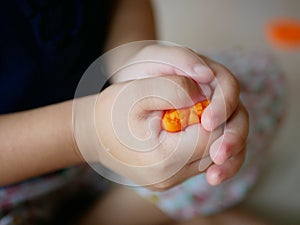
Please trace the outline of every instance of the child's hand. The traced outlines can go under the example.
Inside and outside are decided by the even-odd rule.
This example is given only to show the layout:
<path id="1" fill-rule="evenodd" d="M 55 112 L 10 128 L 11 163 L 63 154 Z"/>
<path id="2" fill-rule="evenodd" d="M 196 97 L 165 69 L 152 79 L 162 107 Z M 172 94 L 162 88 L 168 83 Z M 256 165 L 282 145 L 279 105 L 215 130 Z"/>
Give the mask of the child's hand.
<path id="1" fill-rule="evenodd" d="M 215 81 L 217 81 L 219 85 L 214 82 L 212 84 L 214 89 L 210 104 L 204 112 L 202 116 L 202 124 L 205 129 L 210 130 L 214 130 L 225 122 L 225 126 L 223 135 L 215 141 L 210 147 L 210 156 L 214 163 L 207 169 L 206 174 L 207 181 L 212 185 L 216 185 L 233 176 L 238 172 L 244 161 L 246 153 L 246 145 L 249 127 L 249 122 L 248 113 L 239 98 L 239 86 L 238 82 L 230 72 L 223 66 L 205 57 L 201 56 L 215 74 Z"/>
<path id="2" fill-rule="evenodd" d="M 197 82 L 200 86 L 204 86 L 209 83 L 212 90 L 210 105 L 202 116 L 202 125 L 208 132 L 216 129 L 225 123 L 226 124 L 223 135 L 212 144 L 210 148 L 210 156 L 214 163 L 207 169 L 206 174 L 207 179 L 210 184 L 216 185 L 229 178 L 235 175 L 243 163 L 245 156 L 246 141 L 248 133 L 248 117 L 246 109 L 240 101 L 239 96 L 239 84 L 232 74 L 223 66 L 203 56 L 198 55 L 190 50 L 180 47 L 156 45 L 149 45 L 134 52 L 134 57 L 131 57 L 127 64 L 134 64 L 134 66 L 128 66 L 114 75 L 112 81 L 119 82 L 148 77 L 161 76 L 171 74 L 181 75 L 190 77 Z M 115 64 L 115 71 L 121 64 Z"/>
<path id="3" fill-rule="evenodd" d="M 163 190 L 171 187 L 185 180 L 190 177 L 200 173 L 199 168 L 199 161 L 210 154 L 205 152 L 207 148 L 216 139 L 221 136 L 221 129 L 216 129 L 212 132 L 205 129 L 199 124 L 187 127 L 183 132 L 169 133 L 162 128 L 161 121 L 162 115 L 164 110 L 172 108 L 183 108 L 191 106 L 200 100 L 204 97 L 197 83 L 191 79 L 183 76 L 165 76 L 163 77 L 157 77 L 141 79 L 112 85 L 106 89 L 99 95 L 96 106 L 95 115 L 95 121 L 98 137 L 103 148 L 99 152 L 100 162 L 114 171 L 142 185 L 147 185 L 157 190 Z"/>

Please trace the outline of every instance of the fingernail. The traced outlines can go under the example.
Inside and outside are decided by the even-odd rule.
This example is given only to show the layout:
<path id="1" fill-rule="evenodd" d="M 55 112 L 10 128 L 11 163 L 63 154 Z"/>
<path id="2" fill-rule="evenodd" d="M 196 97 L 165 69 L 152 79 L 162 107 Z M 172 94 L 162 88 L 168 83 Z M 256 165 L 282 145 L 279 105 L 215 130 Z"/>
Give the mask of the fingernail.
<path id="1" fill-rule="evenodd" d="M 219 185 L 221 182 L 221 177 L 220 179 L 221 175 L 221 174 L 217 172 L 215 172 L 211 175 L 210 179 L 210 183 L 214 186 Z"/>
<path id="2" fill-rule="evenodd" d="M 196 75 L 199 75 L 195 78 L 197 78 L 197 81 L 202 82 L 200 81 L 204 82 L 207 82 L 211 80 L 214 76 L 212 71 L 208 66 L 199 64 L 195 64 L 197 65 L 194 65 L 193 69 Z"/>

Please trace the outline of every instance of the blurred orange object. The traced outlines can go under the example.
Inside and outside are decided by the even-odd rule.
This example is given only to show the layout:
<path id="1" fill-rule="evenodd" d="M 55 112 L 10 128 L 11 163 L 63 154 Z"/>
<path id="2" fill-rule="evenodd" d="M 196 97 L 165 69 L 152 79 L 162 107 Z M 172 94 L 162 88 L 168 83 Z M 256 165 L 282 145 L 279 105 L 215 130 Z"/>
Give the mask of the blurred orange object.
<path id="1" fill-rule="evenodd" d="M 169 132 L 176 132 L 184 130 L 187 126 L 197 123 L 201 123 L 201 116 L 204 110 L 209 104 L 209 100 L 205 100 L 195 104 L 195 105 L 189 108 L 178 109 L 166 110 L 163 115 L 162 122 L 162 128 Z"/>
<path id="2" fill-rule="evenodd" d="M 269 41 L 275 46 L 283 48 L 287 48 L 292 50 L 295 49 L 299 50 L 300 48 L 300 20 L 285 18 L 281 18 L 273 20 L 271 22 L 267 24 L 266 30 L 266 34 Z"/>

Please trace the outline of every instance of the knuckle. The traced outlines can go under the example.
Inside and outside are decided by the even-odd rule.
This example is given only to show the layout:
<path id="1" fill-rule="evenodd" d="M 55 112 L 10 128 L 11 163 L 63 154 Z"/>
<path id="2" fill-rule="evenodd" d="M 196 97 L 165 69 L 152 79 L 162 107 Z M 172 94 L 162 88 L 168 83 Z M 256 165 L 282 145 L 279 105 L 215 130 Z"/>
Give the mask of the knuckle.
<path id="1" fill-rule="evenodd" d="M 226 116 L 228 117 L 231 117 L 235 112 L 236 111 L 238 106 L 238 102 L 233 98 L 232 99 L 228 99 L 227 104 L 227 109 L 229 110 L 226 112 L 230 114 Z"/>
<path id="2" fill-rule="evenodd" d="M 229 94 L 233 97 L 229 98 L 228 97 L 227 105 L 228 109 L 233 112 L 239 105 L 240 87 L 239 83 L 238 82 L 235 77 L 231 76 L 230 75 L 229 83 L 228 83 L 231 90 L 231 94 Z"/>
<path id="3" fill-rule="evenodd" d="M 187 53 L 187 49 L 180 46 L 170 46 L 169 48 L 172 52 L 172 54 L 182 56 L 182 55 Z"/>
<path id="4" fill-rule="evenodd" d="M 242 134 L 241 132 L 231 131 L 229 133 L 233 138 L 233 144 L 236 148 L 241 149 L 245 147 L 247 143 L 247 135 Z"/>
<path id="5" fill-rule="evenodd" d="M 228 68 L 223 65 L 219 64 L 221 65 L 219 65 L 222 69 L 227 75 L 226 81 L 227 80 L 226 84 L 231 87 L 231 90 L 234 90 L 238 96 L 240 93 L 240 83 L 238 79 L 236 77 Z"/>
<path id="6" fill-rule="evenodd" d="M 165 50 L 169 51 L 169 55 L 173 58 L 181 59 L 178 61 L 181 66 L 191 65 L 199 61 L 199 56 L 192 50 L 182 46 L 169 46 L 165 48 L 167 49 Z"/>
<path id="7" fill-rule="evenodd" d="M 230 145 L 229 144 L 225 145 L 227 144 L 224 144 L 223 149 L 223 153 L 225 156 L 226 157 L 230 156 L 232 153 L 232 149 Z"/>

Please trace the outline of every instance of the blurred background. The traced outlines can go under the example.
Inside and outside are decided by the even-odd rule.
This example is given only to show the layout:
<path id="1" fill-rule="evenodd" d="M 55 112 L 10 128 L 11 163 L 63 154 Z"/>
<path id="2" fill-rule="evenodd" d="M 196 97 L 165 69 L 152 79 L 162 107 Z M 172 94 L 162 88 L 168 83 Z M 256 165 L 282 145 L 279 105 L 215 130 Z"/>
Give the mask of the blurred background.
<path id="1" fill-rule="evenodd" d="M 284 49 L 273 45 L 267 40 L 265 35 L 266 25 L 271 21 L 278 18 L 289 18 L 300 20 L 300 0 L 294 0 L 184 0 L 153 0 L 156 14 L 159 33 L 159 39 L 174 42 L 188 47 L 202 53 L 209 53 L 231 48 L 237 48 L 246 51 L 263 51 L 271 53 L 275 58 L 285 74 L 288 93 L 286 118 L 272 146 L 271 152 L 262 177 L 257 185 L 252 191 L 244 204 L 277 224 L 288 225 L 300 225 L 300 151 L 299 147 L 300 133 L 300 124 L 299 120 L 300 112 L 300 49 Z"/>

